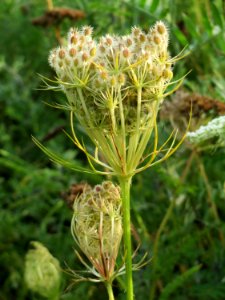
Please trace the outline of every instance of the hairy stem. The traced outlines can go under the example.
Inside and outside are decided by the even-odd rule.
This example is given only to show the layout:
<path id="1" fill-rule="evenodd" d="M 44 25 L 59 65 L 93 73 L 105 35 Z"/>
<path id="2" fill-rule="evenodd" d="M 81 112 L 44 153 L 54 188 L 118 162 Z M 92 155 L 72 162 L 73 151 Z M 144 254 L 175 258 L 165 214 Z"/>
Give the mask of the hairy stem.
<path id="1" fill-rule="evenodd" d="M 114 300 L 115 299 L 114 296 L 112 287 L 112 283 L 110 282 L 106 282 L 105 284 L 106 286 L 109 298 L 109 300 Z"/>
<path id="2" fill-rule="evenodd" d="M 133 291 L 132 268 L 132 253 L 131 234 L 131 230 L 130 209 L 130 190 L 132 177 L 121 177 L 120 180 L 120 185 L 122 194 L 123 212 L 123 223 L 124 245 L 125 258 L 126 272 L 126 280 L 127 296 L 127 300 L 133 300 L 134 296 Z"/>

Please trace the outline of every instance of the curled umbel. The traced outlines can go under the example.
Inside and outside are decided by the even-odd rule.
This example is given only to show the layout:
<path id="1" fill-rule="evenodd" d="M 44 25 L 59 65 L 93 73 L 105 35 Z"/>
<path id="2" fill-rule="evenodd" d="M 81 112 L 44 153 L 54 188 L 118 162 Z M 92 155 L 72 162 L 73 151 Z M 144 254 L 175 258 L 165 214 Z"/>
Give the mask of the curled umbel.
<path id="1" fill-rule="evenodd" d="M 114 270 L 122 235 L 122 218 L 121 203 L 120 188 L 109 181 L 105 181 L 101 185 L 97 185 L 93 188 L 87 185 L 81 195 L 74 200 L 74 212 L 71 225 L 72 234 L 79 247 L 89 260 L 102 278 L 108 282 L 114 274 Z"/>

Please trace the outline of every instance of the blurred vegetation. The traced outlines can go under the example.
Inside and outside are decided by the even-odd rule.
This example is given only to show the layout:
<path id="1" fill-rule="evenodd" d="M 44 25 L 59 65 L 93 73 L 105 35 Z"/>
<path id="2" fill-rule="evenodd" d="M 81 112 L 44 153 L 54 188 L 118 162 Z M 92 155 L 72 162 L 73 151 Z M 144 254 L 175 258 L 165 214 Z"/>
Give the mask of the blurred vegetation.
<path id="1" fill-rule="evenodd" d="M 0 300 L 19 299 L 41 299 L 38 295 L 32 294 L 26 287 L 24 281 L 24 259 L 32 241 L 37 240 L 44 244 L 61 263 L 62 268 L 81 268 L 73 251 L 74 245 L 70 232 L 71 211 L 63 199 L 63 195 L 73 183 L 88 181 L 91 185 L 99 182 L 103 178 L 74 172 L 52 164 L 31 141 L 31 135 L 36 137 L 52 150 L 81 165 L 88 164 L 84 155 L 74 148 L 61 129 L 67 130 L 68 122 L 66 112 L 53 110 L 42 102 L 54 103 L 63 100 L 64 95 L 40 90 L 41 82 L 38 73 L 52 78 L 54 76 L 47 61 L 49 51 L 58 44 L 58 40 L 73 26 L 88 24 L 94 27 L 96 36 L 109 32 L 125 34 L 134 25 L 140 25 L 145 31 L 158 19 L 164 20 L 170 28 L 170 49 L 172 55 L 177 55 L 185 46 L 191 54 L 175 65 L 176 77 L 182 76 L 191 70 L 183 85 L 183 89 L 191 95 L 195 93 L 218 101 L 225 105 L 225 85 L 224 0 L 192 0 L 142 0 L 118 1 L 76 0 L 54 1 L 54 6 L 82 10 L 86 17 L 76 22 L 66 19 L 49 27 L 34 26 L 31 21 L 41 16 L 47 9 L 47 1 L 31 0 L 2 0 L 0 7 L 0 74 L 1 78 L 0 89 L 0 201 Z M 141 271 L 134 274 L 136 299 L 185 300 L 225 300 L 225 148 L 219 148 L 206 150 L 190 146 L 186 141 L 176 154 L 162 165 L 151 169 L 135 177 L 132 190 L 132 217 L 134 228 L 134 247 L 141 241 L 138 257 L 147 251 L 152 259 Z M 65 273 L 62 299 L 107 299 L 104 286 L 84 283 L 75 286 L 70 290 L 66 290 L 71 280 Z M 169 117 L 160 121 L 160 130 L 162 141 L 166 138 L 174 124 Z M 116 299 L 124 300 L 124 293 L 118 286 L 122 283 L 115 282 Z M 206 107 L 201 113 L 210 118 L 210 107 Z M 175 119 L 183 116 L 173 115 Z"/>

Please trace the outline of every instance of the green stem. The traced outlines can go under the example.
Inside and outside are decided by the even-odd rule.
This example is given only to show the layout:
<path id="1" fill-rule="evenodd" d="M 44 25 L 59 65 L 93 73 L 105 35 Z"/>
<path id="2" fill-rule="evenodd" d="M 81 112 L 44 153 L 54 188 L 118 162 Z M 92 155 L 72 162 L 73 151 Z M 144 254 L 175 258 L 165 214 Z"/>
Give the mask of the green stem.
<path id="1" fill-rule="evenodd" d="M 112 287 L 112 283 L 110 282 L 106 282 L 105 284 L 106 286 L 109 298 L 109 300 L 114 300 L 115 299 L 114 296 Z"/>
<path id="2" fill-rule="evenodd" d="M 131 234 L 131 230 L 130 209 L 130 190 L 132 177 L 121 177 L 120 180 L 120 185 L 122 194 L 123 212 L 123 223 L 124 245 L 125 256 L 126 276 L 127 298 L 127 300 L 133 300 L 134 296 L 133 291 L 132 268 L 132 253 Z"/>

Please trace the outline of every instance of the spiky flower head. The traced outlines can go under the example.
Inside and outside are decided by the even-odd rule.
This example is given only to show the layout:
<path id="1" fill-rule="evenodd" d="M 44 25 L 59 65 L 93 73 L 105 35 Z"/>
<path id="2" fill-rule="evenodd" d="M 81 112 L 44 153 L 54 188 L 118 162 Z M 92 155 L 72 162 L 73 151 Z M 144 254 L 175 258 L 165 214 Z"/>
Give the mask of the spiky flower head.
<path id="1" fill-rule="evenodd" d="M 27 287 L 33 291 L 38 293 L 42 296 L 51 299 L 55 299 L 59 294 L 61 281 L 60 266 L 58 260 L 51 255 L 47 248 L 42 245 L 41 243 L 37 242 L 32 242 L 34 249 L 29 250 L 26 256 L 25 265 L 25 280 Z"/>
<path id="2" fill-rule="evenodd" d="M 105 167 L 113 174 L 119 176 L 125 176 L 134 174 L 143 159 L 143 154 L 156 123 L 157 114 L 164 97 L 176 90 L 181 83 L 182 79 L 172 82 L 173 75 L 172 66 L 181 56 L 171 58 L 167 49 L 169 37 L 167 28 L 163 22 L 159 21 L 147 32 L 142 31 L 139 27 L 133 27 L 129 35 L 121 36 L 108 34 L 96 40 L 92 38 L 92 28 L 87 26 L 80 29 L 71 29 L 68 35 L 68 39 L 65 45 L 50 51 L 49 62 L 57 74 L 56 82 L 57 86 L 52 88 L 61 90 L 66 94 L 68 101 L 66 107 L 71 113 L 71 124 L 73 128 L 74 118 L 78 119 L 97 148 L 104 157 Z M 78 141 L 72 128 L 74 142 L 81 150 L 86 151 Z M 178 86 L 165 93 L 166 88 L 174 83 Z M 95 162 L 99 163 L 99 158 L 88 157 Z"/>
<path id="3" fill-rule="evenodd" d="M 83 192 L 74 202 L 74 213 L 71 225 L 72 234 L 75 240 L 83 252 L 103 279 L 106 280 L 110 280 L 114 273 L 115 262 L 117 257 L 122 235 L 122 227 L 121 204 L 120 189 L 111 182 L 105 180 L 101 185 L 97 185 L 93 188 L 87 185 Z"/>
<path id="4" fill-rule="evenodd" d="M 136 124 L 136 115 L 133 111 L 137 109 L 137 99 L 138 89 L 142 90 L 142 101 L 140 109 L 140 127 L 146 127 L 150 117 L 153 115 L 153 102 L 162 100 L 164 91 L 173 76 L 171 59 L 167 50 L 168 42 L 168 31 L 163 22 L 158 22 L 146 34 L 139 27 L 134 27 L 129 35 L 125 36 L 108 35 L 101 37 L 98 42 L 92 38 L 92 28 L 85 26 L 81 30 L 75 29 L 71 29 L 68 35 L 68 40 L 65 46 L 52 50 L 49 59 L 50 64 L 56 71 L 61 87 L 68 97 L 69 103 L 74 110 L 78 118 L 86 127 L 91 128 L 100 126 L 109 132 L 113 126 L 120 130 L 122 123 L 120 112 L 119 103 L 121 98 L 123 102 L 125 119 L 126 132 L 134 131 Z"/>

